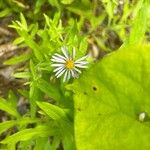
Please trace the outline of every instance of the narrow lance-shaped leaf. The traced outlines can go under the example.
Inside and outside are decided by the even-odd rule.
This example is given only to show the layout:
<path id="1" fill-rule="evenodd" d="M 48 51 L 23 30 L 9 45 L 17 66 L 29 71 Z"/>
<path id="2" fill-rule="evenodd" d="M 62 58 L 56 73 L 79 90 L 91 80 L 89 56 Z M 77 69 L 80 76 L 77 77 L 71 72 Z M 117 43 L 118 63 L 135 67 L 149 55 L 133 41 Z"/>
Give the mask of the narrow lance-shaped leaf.
<path id="1" fill-rule="evenodd" d="M 12 121 L 6 121 L 2 123 L 0 123 L 0 134 L 5 131 L 8 131 L 6 130 L 12 127 L 16 124 L 16 121 L 14 120 L 10 120 Z"/>
<path id="2" fill-rule="evenodd" d="M 48 82 L 42 79 L 39 79 L 37 82 L 36 86 L 42 91 L 46 94 L 51 98 L 55 100 L 56 101 L 60 101 L 61 97 L 60 92 L 58 88 L 59 87 L 57 87 L 53 85 L 51 84 L 53 83 L 48 83 Z"/>
<path id="3" fill-rule="evenodd" d="M 25 42 L 24 40 L 24 42 L 32 49 L 35 56 L 39 61 L 42 61 L 43 59 L 43 55 L 42 55 L 40 46 L 36 43 L 28 33 L 24 31 L 20 32 L 19 32 L 22 37 L 24 37 Z"/>
<path id="4" fill-rule="evenodd" d="M 0 110 L 2 110 L 12 115 L 12 116 L 19 117 L 20 116 L 16 109 L 12 106 L 11 106 L 9 102 L 2 98 L 0 98 Z"/>
<path id="5" fill-rule="evenodd" d="M 31 54 L 30 53 L 26 53 L 24 54 L 23 54 L 19 56 L 14 57 L 5 61 L 4 64 L 9 65 L 11 65 L 15 64 L 28 60 L 31 56 Z"/>
<path id="6" fill-rule="evenodd" d="M 27 31 L 28 29 L 27 23 L 25 18 L 23 14 L 21 12 L 20 17 L 20 18 L 22 25 L 23 29 Z"/>
<path id="7" fill-rule="evenodd" d="M 19 72 L 12 75 L 16 78 L 27 78 L 28 79 L 32 77 L 30 72 Z"/>
<path id="8" fill-rule="evenodd" d="M 1 143 L 6 144 L 12 143 L 16 143 L 20 141 L 26 141 L 31 139 L 35 139 L 39 137 L 46 137 L 51 136 L 55 134 L 55 130 L 53 128 L 52 131 L 50 126 L 42 125 L 40 125 L 35 128 L 25 129 L 18 132 L 10 136 L 9 136 L 2 141 L 1 142 Z"/>
<path id="9" fill-rule="evenodd" d="M 41 91 L 36 87 L 36 81 L 32 81 L 34 82 L 31 82 L 30 86 L 29 97 L 30 106 L 31 116 L 34 118 L 36 114 L 36 108 L 37 110 L 36 101 L 39 101 L 41 99 L 42 95 Z"/>
<path id="10" fill-rule="evenodd" d="M 36 67 L 33 62 L 34 61 L 30 60 L 30 69 L 32 76 L 33 80 L 36 80 L 38 76 L 38 75 L 36 71 Z"/>
<path id="11" fill-rule="evenodd" d="M 26 118 L 21 118 L 17 120 L 13 120 L 7 121 L 0 123 L 0 134 L 5 131 L 6 131 L 10 128 L 14 126 L 21 126 L 26 125 L 30 123 L 35 123 L 39 121 L 36 119 L 25 117 Z"/>
<path id="12" fill-rule="evenodd" d="M 66 112 L 61 108 L 57 106 L 53 105 L 49 103 L 43 102 L 37 102 L 38 106 L 50 117 L 54 120 L 60 122 L 60 120 L 63 120 L 69 123 L 69 121 L 67 117 Z"/>
<path id="13" fill-rule="evenodd" d="M 61 0 L 61 3 L 66 4 L 70 4 L 75 0 Z"/>

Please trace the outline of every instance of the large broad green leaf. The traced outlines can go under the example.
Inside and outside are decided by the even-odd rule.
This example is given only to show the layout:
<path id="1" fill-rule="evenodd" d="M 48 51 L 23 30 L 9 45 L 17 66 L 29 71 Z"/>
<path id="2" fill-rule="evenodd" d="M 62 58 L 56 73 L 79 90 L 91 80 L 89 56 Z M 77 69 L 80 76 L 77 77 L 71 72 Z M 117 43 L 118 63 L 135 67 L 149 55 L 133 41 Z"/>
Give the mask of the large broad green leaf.
<path id="1" fill-rule="evenodd" d="M 150 116 L 150 46 L 138 46 L 134 47 L 131 47 L 119 50 L 107 56 L 101 61 L 97 63 L 90 69 L 82 75 L 83 76 L 68 87 L 74 91 L 75 114 L 75 135 L 76 145 L 78 150 L 121 150 L 119 149 L 128 150 L 143 150 L 150 149 L 150 121 L 146 119 L 143 121 L 139 119 L 139 113 L 143 112 L 147 112 L 147 117 Z"/>

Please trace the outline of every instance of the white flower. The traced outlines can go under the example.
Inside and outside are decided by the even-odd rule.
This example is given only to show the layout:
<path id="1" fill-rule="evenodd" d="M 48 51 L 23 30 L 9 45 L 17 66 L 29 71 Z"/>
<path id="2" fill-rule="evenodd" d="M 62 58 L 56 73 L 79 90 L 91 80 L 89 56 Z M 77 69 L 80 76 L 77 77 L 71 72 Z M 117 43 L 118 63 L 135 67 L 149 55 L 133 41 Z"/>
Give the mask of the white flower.
<path id="1" fill-rule="evenodd" d="M 87 68 L 87 66 L 88 62 L 86 60 L 87 56 L 85 56 L 77 60 L 75 60 L 76 51 L 75 48 L 73 48 L 72 53 L 72 55 L 70 55 L 67 48 L 66 47 L 62 47 L 61 49 L 63 53 L 63 55 L 59 55 L 61 54 L 56 53 L 53 55 L 51 61 L 54 63 L 51 66 L 55 67 L 54 71 L 52 72 L 54 72 L 56 77 L 58 78 L 62 76 L 63 75 L 64 75 L 63 82 L 68 81 L 71 77 L 75 78 L 79 77 L 78 76 L 81 72 L 79 68 Z"/>

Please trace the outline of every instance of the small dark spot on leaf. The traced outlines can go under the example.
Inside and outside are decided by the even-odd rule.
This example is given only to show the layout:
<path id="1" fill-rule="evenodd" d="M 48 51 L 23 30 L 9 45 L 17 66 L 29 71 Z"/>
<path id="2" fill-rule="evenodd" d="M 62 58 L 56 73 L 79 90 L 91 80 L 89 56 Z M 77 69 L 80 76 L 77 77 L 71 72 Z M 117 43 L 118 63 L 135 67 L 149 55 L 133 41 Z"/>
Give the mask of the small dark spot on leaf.
<path id="1" fill-rule="evenodd" d="M 82 93 L 85 95 L 87 95 L 87 92 Z"/>
<path id="2" fill-rule="evenodd" d="M 96 91 L 98 89 L 94 86 L 93 85 L 93 90 Z"/>
<path id="3" fill-rule="evenodd" d="M 98 112 L 98 116 L 101 116 L 100 112 L 99 114 Z"/>
<path id="4" fill-rule="evenodd" d="M 77 108 L 78 111 L 81 111 L 81 108 Z"/>

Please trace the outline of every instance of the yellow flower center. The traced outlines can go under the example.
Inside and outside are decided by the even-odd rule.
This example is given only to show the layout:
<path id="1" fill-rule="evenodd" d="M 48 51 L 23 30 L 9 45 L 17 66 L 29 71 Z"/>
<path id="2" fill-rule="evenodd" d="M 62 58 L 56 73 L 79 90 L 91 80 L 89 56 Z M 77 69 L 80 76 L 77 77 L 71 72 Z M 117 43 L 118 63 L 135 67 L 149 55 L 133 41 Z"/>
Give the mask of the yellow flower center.
<path id="1" fill-rule="evenodd" d="M 67 69 L 71 70 L 72 69 L 73 69 L 75 65 L 73 60 L 67 60 L 65 65 Z"/>

